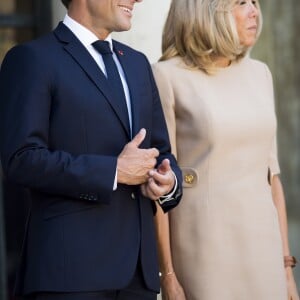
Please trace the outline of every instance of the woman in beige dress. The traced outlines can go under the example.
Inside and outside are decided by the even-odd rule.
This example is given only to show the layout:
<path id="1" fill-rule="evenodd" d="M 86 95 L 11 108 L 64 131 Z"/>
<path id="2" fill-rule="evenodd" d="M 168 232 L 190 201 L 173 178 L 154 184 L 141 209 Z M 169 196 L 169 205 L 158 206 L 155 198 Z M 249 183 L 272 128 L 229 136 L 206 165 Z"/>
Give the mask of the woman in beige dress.
<path id="1" fill-rule="evenodd" d="M 163 299 L 214 300 L 299 300 L 292 269 L 296 262 L 289 252 L 285 203 L 280 180 L 276 149 L 276 124 L 272 80 L 268 67 L 263 63 L 249 57 L 248 52 L 259 36 L 262 20 L 258 1 L 214 0 L 172 0 L 163 35 L 163 57 L 153 68 L 163 105 L 173 150 L 184 173 L 184 195 L 181 204 L 168 215 L 164 215 L 158 208 L 157 225 Z"/>

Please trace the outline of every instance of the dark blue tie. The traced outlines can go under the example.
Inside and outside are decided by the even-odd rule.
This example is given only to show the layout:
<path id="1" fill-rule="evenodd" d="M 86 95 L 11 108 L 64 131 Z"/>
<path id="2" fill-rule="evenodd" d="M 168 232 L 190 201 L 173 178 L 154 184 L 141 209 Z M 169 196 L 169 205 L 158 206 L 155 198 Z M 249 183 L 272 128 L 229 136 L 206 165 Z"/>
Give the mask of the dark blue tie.
<path id="1" fill-rule="evenodd" d="M 129 127 L 129 119 L 128 112 L 125 95 L 124 90 L 120 76 L 116 65 L 112 55 L 113 54 L 109 45 L 109 42 L 101 40 L 98 40 L 92 44 L 95 49 L 101 54 L 105 65 L 107 75 L 107 79 L 113 90 L 116 96 L 120 101 L 118 101 L 120 106 L 121 106 L 123 111 L 123 108 L 127 115 L 128 125 Z"/>

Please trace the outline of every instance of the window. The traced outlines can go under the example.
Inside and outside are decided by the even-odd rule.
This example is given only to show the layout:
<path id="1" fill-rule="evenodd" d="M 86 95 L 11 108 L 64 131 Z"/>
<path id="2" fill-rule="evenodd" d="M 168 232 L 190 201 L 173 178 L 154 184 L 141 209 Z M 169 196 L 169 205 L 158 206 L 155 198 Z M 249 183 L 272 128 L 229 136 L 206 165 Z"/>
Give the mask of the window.
<path id="1" fill-rule="evenodd" d="M 48 31 L 51 29 L 51 0 L 10 0 L 1 0 L 0 5 L 0 62 L 2 61 L 5 54 L 11 47 L 19 43 L 22 43 Z"/>

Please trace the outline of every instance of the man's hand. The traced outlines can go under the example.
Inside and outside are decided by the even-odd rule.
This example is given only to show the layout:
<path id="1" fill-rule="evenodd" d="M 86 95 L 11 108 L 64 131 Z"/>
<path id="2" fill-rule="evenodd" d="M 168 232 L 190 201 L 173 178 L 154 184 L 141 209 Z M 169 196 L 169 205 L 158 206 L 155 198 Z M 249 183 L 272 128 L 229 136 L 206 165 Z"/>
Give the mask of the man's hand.
<path id="1" fill-rule="evenodd" d="M 139 146 L 143 141 L 146 135 L 146 129 L 141 129 L 139 133 L 135 136 L 133 140 L 127 144 L 125 146 L 122 151 L 118 157 L 117 166 L 117 182 L 129 185 L 136 185 L 144 183 L 148 180 L 150 170 L 153 170 L 157 162 L 155 158 L 159 156 L 159 152 L 156 148 L 144 149 L 140 149 Z"/>
<path id="2" fill-rule="evenodd" d="M 170 162 L 168 159 L 164 159 L 160 165 L 158 166 L 157 170 L 153 170 L 155 169 L 149 171 L 149 178 L 147 182 L 141 186 L 141 188 L 143 195 L 153 200 L 157 200 L 158 198 L 167 194 L 170 193 L 173 188 L 175 183 L 175 179 L 174 175 L 170 166 Z"/>

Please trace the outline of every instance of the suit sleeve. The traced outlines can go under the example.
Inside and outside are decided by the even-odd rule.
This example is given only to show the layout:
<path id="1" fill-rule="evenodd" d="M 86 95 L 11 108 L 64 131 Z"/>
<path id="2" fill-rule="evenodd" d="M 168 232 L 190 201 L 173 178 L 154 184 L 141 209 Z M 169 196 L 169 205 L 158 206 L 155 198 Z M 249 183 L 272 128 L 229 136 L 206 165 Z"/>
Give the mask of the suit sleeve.
<path id="1" fill-rule="evenodd" d="M 6 56 L 3 62 L 0 73 L 0 92 L 1 96 L 0 109 L 0 125 L 1 158 L 4 174 L 9 179 L 23 186 L 43 192 L 92 201 L 100 201 L 108 204 L 111 195 L 115 174 L 117 158 L 115 157 L 87 154 L 75 155 L 70 153 L 49 148 L 49 130 L 51 115 L 52 74 L 45 62 L 46 58 L 31 47 L 27 46 L 18 46 L 10 51 Z"/>
<path id="2" fill-rule="evenodd" d="M 170 144 L 168 131 L 163 111 L 159 94 L 157 87 L 150 65 L 149 66 L 149 71 L 150 77 L 152 84 L 152 91 L 154 102 L 153 127 L 153 134 L 152 138 L 153 142 L 153 146 L 160 150 L 160 156 L 158 160 L 159 164 L 163 159 L 167 158 L 170 160 L 172 169 L 177 179 L 177 188 L 172 197 L 167 201 L 160 205 L 165 213 L 166 212 L 178 205 L 181 199 L 182 195 L 182 173 L 173 154 L 171 152 L 171 148 Z"/>

